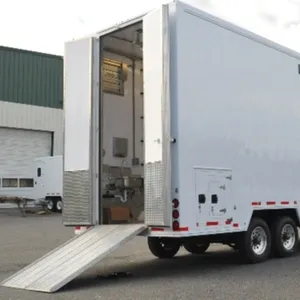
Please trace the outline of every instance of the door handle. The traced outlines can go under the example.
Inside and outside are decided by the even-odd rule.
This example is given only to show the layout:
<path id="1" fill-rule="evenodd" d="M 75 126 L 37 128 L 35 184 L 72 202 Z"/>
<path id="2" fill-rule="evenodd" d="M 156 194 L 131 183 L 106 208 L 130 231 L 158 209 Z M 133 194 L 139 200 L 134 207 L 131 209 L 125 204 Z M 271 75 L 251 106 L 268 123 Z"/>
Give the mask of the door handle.
<path id="1" fill-rule="evenodd" d="M 219 212 L 225 213 L 228 211 L 226 210 L 228 209 L 224 208 L 218 211 L 221 211 Z"/>

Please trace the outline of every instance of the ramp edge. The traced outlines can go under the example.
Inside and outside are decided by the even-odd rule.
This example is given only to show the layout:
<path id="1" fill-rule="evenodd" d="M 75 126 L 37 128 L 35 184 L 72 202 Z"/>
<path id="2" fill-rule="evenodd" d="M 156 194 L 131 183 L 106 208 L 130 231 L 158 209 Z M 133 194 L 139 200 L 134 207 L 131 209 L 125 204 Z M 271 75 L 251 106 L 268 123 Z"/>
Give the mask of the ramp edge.
<path id="1" fill-rule="evenodd" d="M 109 251 L 103 253 L 91 261 L 82 268 L 73 273 L 72 275 L 66 278 L 59 283 L 46 289 L 30 288 L 30 284 L 27 288 L 20 288 L 17 286 L 8 284 L 10 280 L 19 275 L 24 271 L 33 266 L 34 264 L 39 262 L 64 246 L 76 239 L 77 239 L 85 234 L 89 231 L 96 228 L 95 227 L 91 228 L 82 234 L 74 237 L 45 255 L 14 274 L 5 280 L 1 282 L 1 285 L 8 288 L 12 288 L 25 290 L 32 291 L 48 293 L 53 293 L 57 291 L 70 282 L 97 263 L 117 249 L 131 240 L 135 237 L 139 235 L 146 235 L 142 233 L 147 230 L 147 225 L 143 224 L 129 224 L 132 225 L 136 225 L 137 227 L 133 232 L 112 247 L 111 247 Z M 125 225 L 118 225 L 121 226 L 127 226 Z"/>
<path id="2" fill-rule="evenodd" d="M 82 236 L 94 228 L 96 227 L 92 227 L 90 228 L 81 234 L 76 236 L 75 236 L 69 240 L 59 246 L 55 248 L 38 259 L 29 264 L 25 267 L 21 269 L 0 283 L 2 287 L 3 286 L 7 287 L 9 286 L 6 286 L 6 283 L 23 272 L 23 271 L 27 270 L 33 265 L 41 261 L 47 257 L 48 257 L 58 250 L 62 248 L 68 244 Z"/>
<path id="3" fill-rule="evenodd" d="M 97 263 L 120 247 L 127 243 L 147 228 L 146 225 L 141 225 L 141 227 L 136 229 L 131 235 L 129 235 L 118 244 L 114 245 L 109 251 L 101 255 L 93 260 L 82 269 L 76 272 L 70 277 L 66 280 L 65 280 L 61 283 L 56 285 L 50 289 L 48 293 L 52 293 L 57 291 L 68 283 L 70 282 Z"/>

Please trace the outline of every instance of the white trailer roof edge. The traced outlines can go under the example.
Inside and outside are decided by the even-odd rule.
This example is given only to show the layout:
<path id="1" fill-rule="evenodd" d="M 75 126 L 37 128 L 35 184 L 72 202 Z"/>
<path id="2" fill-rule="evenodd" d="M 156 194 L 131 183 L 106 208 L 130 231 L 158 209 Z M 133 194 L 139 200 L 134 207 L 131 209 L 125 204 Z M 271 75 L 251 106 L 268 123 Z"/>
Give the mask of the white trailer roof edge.
<path id="1" fill-rule="evenodd" d="M 278 43 L 253 32 L 235 24 L 213 15 L 200 9 L 201 8 L 196 8 L 180 0 L 173 0 L 164 4 L 175 2 L 184 7 L 184 10 L 188 13 L 196 15 L 202 19 L 206 21 L 214 24 L 228 30 L 259 43 L 271 48 L 275 49 L 280 52 L 300 60 L 300 53 Z M 83 37 L 73 40 L 79 40 L 84 39 L 90 37 L 99 37 L 142 21 L 143 17 L 155 9 L 153 9 L 125 21 L 116 24 L 106 28 L 93 34 L 87 35 Z"/>
<path id="2" fill-rule="evenodd" d="M 219 17 L 215 16 L 200 9 L 190 5 L 182 1 L 175 0 L 177 3 L 184 7 L 185 12 L 195 15 L 200 18 L 206 21 L 214 24 L 228 30 L 257 42 L 266 46 L 277 50 L 283 53 L 293 57 L 300 60 L 300 53 L 273 41 L 266 38 L 249 30 L 245 29 L 240 26 L 236 25 L 233 23 L 225 20 Z"/>

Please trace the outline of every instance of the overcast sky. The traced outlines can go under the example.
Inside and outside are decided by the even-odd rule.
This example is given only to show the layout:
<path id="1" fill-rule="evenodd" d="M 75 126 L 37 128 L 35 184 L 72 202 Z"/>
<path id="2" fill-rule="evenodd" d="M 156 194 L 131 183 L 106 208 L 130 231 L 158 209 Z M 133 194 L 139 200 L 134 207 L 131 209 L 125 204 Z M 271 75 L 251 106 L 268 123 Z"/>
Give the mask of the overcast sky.
<path id="1" fill-rule="evenodd" d="M 1 15 L 0 20 L 0 43 L 1 45 L 63 55 L 64 42 L 83 35 L 98 31 L 115 23 L 145 12 L 166 1 L 161 0 L 61 0 L 0 0 Z M 300 0 L 187 0 L 187 2 L 200 4 L 203 10 L 228 20 L 300 52 L 300 7 Z"/>

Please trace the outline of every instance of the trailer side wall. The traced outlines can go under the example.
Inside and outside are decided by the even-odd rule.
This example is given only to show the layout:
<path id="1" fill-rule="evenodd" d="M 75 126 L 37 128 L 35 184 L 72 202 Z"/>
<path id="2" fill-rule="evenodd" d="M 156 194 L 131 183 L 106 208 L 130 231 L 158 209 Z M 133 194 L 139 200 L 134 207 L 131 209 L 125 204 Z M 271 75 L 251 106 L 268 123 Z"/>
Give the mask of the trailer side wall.
<path id="1" fill-rule="evenodd" d="M 251 201 L 288 200 L 296 200 L 300 192 L 299 178 L 300 162 L 300 143 L 299 134 L 300 130 L 299 113 L 300 78 L 298 71 L 298 59 L 212 22 L 205 20 L 197 10 L 187 8 L 182 4 L 177 4 L 176 45 L 177 59 L 172 62 L 176 65 L 177 75 L 178 128 L 179 177 L 179 187 L 180 199 L 184 199 L 186 205 L 182 206 L 181 223 L 193 224 L 195 230 L 199 220 L 198 199 L 196 188 L 196 167 L 225 168 L 232 169 L 231 189 L 226 198 L 236 208 L 231 216 L 244 220 L 250 217 L 250 212 L 247 208 Z M 207 210 L 207 215 L 201 219 L 204 222 L 210 219 L 210 210 Z"/>

